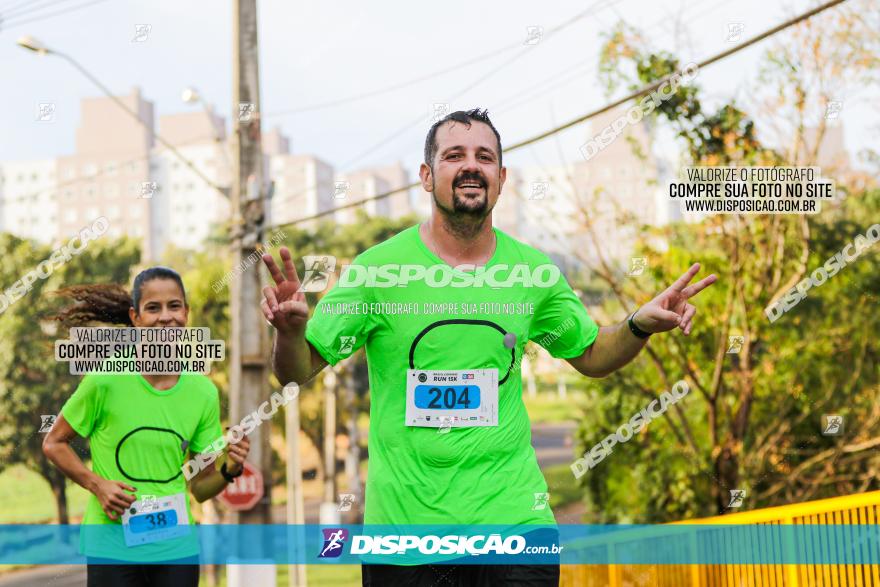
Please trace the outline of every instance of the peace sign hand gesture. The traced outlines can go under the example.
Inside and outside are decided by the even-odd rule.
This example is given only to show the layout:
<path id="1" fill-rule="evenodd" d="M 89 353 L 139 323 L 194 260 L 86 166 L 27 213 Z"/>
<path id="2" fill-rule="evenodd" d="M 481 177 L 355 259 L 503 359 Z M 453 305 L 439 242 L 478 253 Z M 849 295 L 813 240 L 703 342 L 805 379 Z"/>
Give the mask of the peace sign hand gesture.
<path id="1" fill-rule="evenodd" d="M 275 287 L 267 286 L 263 288 L 264 298 L 261 302 L 261 308 L 266 319 L 281 334 L 294 334 L 304 332 L 308 317 L 308 307 L 305 296 L 301 289 L 301 284 L 289 250 L 285 247 L 280 247 L 280 254 L 284 267 L 284 275 L 279 268 L 271 254 L 264 254 L 262 258 L 270 273 L 275 283 Z"/>
<path id="2" fill-rule="evenodd" d="M 692 320 L 696 312 L 696 307 L 686 301 L 717 281 L 717 276 L 713 274 L 692 285 L 688 285 L 700 269 L 700 264 L 696 263 L 668 288 L 638 310 L 633 318 L 635 325 L 643 331 L 653 333 L 666 332 L 679 326 L 685 335 L 689 335 L 692 328 Z"/>

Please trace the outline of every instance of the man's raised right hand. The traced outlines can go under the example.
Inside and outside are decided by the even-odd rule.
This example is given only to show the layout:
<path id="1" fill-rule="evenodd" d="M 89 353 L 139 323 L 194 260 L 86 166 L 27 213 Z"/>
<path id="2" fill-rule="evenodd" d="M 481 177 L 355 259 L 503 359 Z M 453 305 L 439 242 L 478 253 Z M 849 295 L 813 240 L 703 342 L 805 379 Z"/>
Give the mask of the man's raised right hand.
<path id="1" fill-rule="evenodd" d="M 264 254 L 262 258 L 270 273 L 275 283 L 275 287 L 269 286 L 263 287 L 264 298 L 261 302 L 261 309 L 268 322 L 281 334 L 299 334 L 304 332 L 308 317 L 308 306 L 304 294 L 301 290 L 301 284 L 289 250 L 285 247 L 280 247 L 280 254 L 284 267 L 284 274 L 279 268 L 271 254 Z"/>

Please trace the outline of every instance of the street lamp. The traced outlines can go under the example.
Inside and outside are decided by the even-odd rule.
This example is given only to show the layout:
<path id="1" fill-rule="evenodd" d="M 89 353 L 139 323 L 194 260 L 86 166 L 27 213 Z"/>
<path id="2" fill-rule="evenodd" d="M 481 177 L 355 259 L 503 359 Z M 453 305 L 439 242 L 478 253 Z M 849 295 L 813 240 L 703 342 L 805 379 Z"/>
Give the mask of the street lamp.
<path id="1" fill-rule="evenodd" d="M 191 87 L 188 87 L 183 90 L 182 95 L 182 100 L 186 103 L 193 103 L 200 102 L 204 103 L 200 95 L 196 89 Z"/>
<path id="2" fill-rule="evenodd" d="M 200 103 L 208 115 L 213 127 L 214 124 L 214 112 L 213 107 L 208 104 L 197 89 L 191 86 L 187 86 L 181 93 L 182 102 L 189 104 Z M 274 197 L 275 183 L 271 179 L 268 184 L 264 198 L 266 200 L 270 200 Z M 257 185 L 250 183 L 247 192 L 247 199 L 253 199 L 257 197 Z M 232 165 L 231 157 L 227 150 L 228 144 L 224 143 L 220 147 L 227 164 L 231 167 Z M 215 140 L 219 143 L 223 143 L 223 139 L 220 135 L 219 129 L 215 127 Z M 266 228 L 270 227 L 267 224 Z"/>
<path id="3" fill-rule="evenodd" d="M 189 104 L 201 104 L 204 110 L 207 115 L 213 131 L 215 141 L 218 145 L 227 165 L 231 167 L 231 159 L 228 150 L 228 144 L 225 143 L 220 129 L 216 123 L 213 107 L 206 102 L 196 88 L 189 86 L 182 91 L 181 96 L 183 102 Z"/>
<path id="4" fill-rule="evenodd" d="M 38 40 L 28 35 L 20 37 L 17 41 L 17 44 L 23 48 L 33 51 L 41 55 L 45 55 L 51 52 L 49 49 L 43 45 Z"/>
<path id="5" fill-rule="evenodd" d="M 154 131 L 152 127 L 146 125 L 139 115 L 115 95 L 99 80 L 75 60 L 65 53 L 49 48 L 29 34 L 18 38 L 17 44 L 24 49 L 35 52 L 41 55 L 54 55 L 64 59 L 93 83 L 110 99 L 138 122 L 142 126 L 149 130 L 158 142 L 172 153 L 206 183 L 225 197 L 229 197 L 228 188 L 223 188 L 217 185 L 212 181 L 188 159 L 181 154 L 175 147 Z"/>

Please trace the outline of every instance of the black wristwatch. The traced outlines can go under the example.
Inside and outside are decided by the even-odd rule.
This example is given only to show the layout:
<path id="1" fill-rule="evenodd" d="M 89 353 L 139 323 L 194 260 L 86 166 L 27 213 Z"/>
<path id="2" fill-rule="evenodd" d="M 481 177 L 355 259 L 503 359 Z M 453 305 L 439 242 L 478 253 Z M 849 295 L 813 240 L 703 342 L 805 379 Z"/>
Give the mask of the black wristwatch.
<path id="1" fill-rule="evenodd" d="M 637 311 L 634 311 L 629 317 L 627 321 L 629 327 L 631 331 L 635 336 L 639 338 L 644 339 L 648 338 L 652 333 L 644 331 L 637 327 L 634 322 L 634 316 Z"/>
<path id="2" fill-rule="evenodd" d="M 227 483 L 233 483 L 235 478 L 240 477 L 243 473 L 244 469 L 243 466 L 238 473 L 234 474 L 230 474 L 227 470 L 226 465 L 226 461 L 221 465 L 220 472 L 222 476 L 223 476 Z"/>

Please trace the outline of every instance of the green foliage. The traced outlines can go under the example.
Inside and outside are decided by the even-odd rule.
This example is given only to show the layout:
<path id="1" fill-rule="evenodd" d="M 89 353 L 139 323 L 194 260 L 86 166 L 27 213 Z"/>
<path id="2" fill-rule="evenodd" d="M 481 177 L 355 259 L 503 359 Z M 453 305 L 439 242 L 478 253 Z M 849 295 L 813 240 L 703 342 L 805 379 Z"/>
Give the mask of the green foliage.
<path id="1" fill-rule="evenodd" d="M 747 488 L 750 509 L 857 492 L 874 487 L 870 451 L 844 459 L 842 440 L 821 436 L 819 426 L 821 414 L 843 414 L 854 445 L 876 430 L 880 353 L 874 341 L 880 320 L 873 310 L 880 295 L 880 282 L 876 273 L 877 246 L 846 267 L 771 325 L 763 314 L 770 295 L 758 253 L 738 269 L 731 258 L 721 254 L 724 236 L 706 237 L 705 227 L 679 225 L 669 229 L 669 249 L 661 259 L 635 288 L 645 292 L 659 291 L 693 260 L 701 260 L 706 271 L 720 275 L 719 282 L 698 296 L 698 325 L 687 340 L 676 332 L 653 337 L 649 347 L 654 357 L 643 353 L 629 366 L 602 381 L 602 394 L 591 395 L 582 416 L 579 451 L 589 450 L 676 381 L 685 377 L 692 391 L 680 402 L 681 416 L 674 407 L 625 444 L 619 446 L 583 478 L 589 503 L 602 505 L 591 509 L 591 522 L 662 522 L 718 514 L 717 494 L 726 497 L 728 489 Z M 807 267 L 812 271 L 867 229 L 880 214 L 880 191 L 875 190 L 849 200 L 814 223 Z M 704 398 L 696 383 L 709 390 L 720 346 L 728 345 L 722 333 L 746 333 L 750 344 L 747 355 L 723 354 L 716 402 Z M 722 452 L 729 441 L 734 442 L 736 475 L 724 472 Z M 746 302 L 741 313 L 727 307 L 728 298 L 742 294 Z M 742 438 L 732 438 L 738 416 L 748 419 Z M 751 382 L 750 410 L 741 412 L 746 380 Z M 832 452 L 811 466 L 807 461 L 827 450 Z M 620 313 L 619 307 L 609 301 L 606 311 Z M 833 477 L 824 472 L 835 460 Z M 689 428 L 693 443 L 683 438 Z M 699 259 L 694 259 L 692 250 L 700 250 Z"/>
<path id="2" fill-rule="evenodd" d="M 170 251 L 162 262 L 180 272 L 186 290 L 187 302 L 190 308 L 188 326 L 193 327 L 206 327 L 210 329 L 212 339 L 226 341 L 227 358 L 229 354 L 230 315 L 228 286 L 214 291 L 213 284 L 218 283 L 233 266 L 231 255 L 228 250 L 210 250 L 201 252 L 187 252 L 182 256 L 180 251 Z M 219 388 L 221 395 L 221 413 L 225 413 L 228 405 L 229 369 L 227 361 L 213 363 L 209 376 Z M 250 271 L 259 270 L 259 267 L 250 267 Z"/>
<path id="3" fill-rule="evenodd" d="M 825 204 L 819 216 L 715 216 L 696 224 L 676 224 L 650 230 L 635 254 L 652 259 L 649 271 L 639 278 L 617 283 L 622 296 L 603 300 L 603 311 L 610 316 L 625 315 L 624 307 L 644 303 L 696 261 L 702 262 L 701 277 L 715 272 L 718 282 L 695 298 L 698 311 L 690 338 L 676 331 L 653 337 L 647 349 L 633 363 L 602 381 L 601 394 L 589 394 L 578 436 L 580 452 L 587 451 L 680 379 L 688 381 L 690 394 L 599 463 L 582 478 L 590 522 L 664 522 L 724 513 L 731 489 L 747 489 L 744 510 L 878 489 L 875 472 L 879 460 L 871 449 L 880 416 L 875 408 L 880 382 L 880 355 L 874 334 L 880 324 L 875 308 L 880 292 L 876 269 L 879 246 L 875 245 L 771 324 L 764 313 L 766 307 L 880 219 L 880 190 L 847 186 L 848 197 L 840 204 Z M 705 111 L 695 87 L 684 89 L 652 114 L 679 132 L 692 165 L 786 165 L 781 155 L 760 145 L 756 123 L 734 104 L 722 104 L 714 114 Z M 640 87 L 680 67 L 674 56 L 644 51 L 635 38 L 617 31 L 603 56 L 608 72 L 626 61 L 633 87 Z M 822 414 L 843 414 L 848 434 L 839 438 L 821 436 L 819 424 Z M 745 335 L 746 345 L 739 353 L 726 353 L 729 335 Z M 664 242 L 663 250 L 651 248 L 650 243 Z"/>
<path id="4" fill-rule="evenodd" d="M 83 253 L 58 266 L 47 279 L 37 279 L 29 292 L 0 315 L 0 326 L 4 334 L 0 342 L 0 443 L 0 471 L 18 462 L 44 476 L 57 493 L 64 485 L 63 475 L 42 455 L 41 446 L 44 435 L 39 433 L 42 415 L 56 415 L 78 384 L 79 377 L 69 375 L 69 364 L 54 361 L 54 339 L 67 337 L 67 332 L 45 318 L 72 301 L 51 295 L 53 291 L 75 284 L 118 283 L 129 289 L 134 275 L 143 265 L 137 243 L 131 239 L 110 240 L 106 237 L 89 244 Z M 202 251 L 169 248 L 159 263 L 176 269 L 182 276 L 190 308 L 189 325 L 210 328 L 213 338 L 230 342 L 229 286 L 214 288 L 233 267 L 232 256 L 218 229 Z M 369 218 L 362 214 L 357 224 L 341 227 L 325 221 L 313 231 L 291 227 L 281 228 L 288 238 L 278 246 L 287 246 L 297 258 L 316 251 L 336 256 L 340 263 L 347 262 L 367 248 L 390 237 L 413 223 L 413 217 L 394 221 L 382 218 Z M 51 255 L 52 248 L 6 234 L 0 234 L 0 282 L 9 286 Z M 303 430 L 321 447 L 323 426 L 322 383 L 318 381 L 303 390 Z M 359 394 L 357 400 L 360 410 L 367 410 L 367 381 L 362 354 L 351 363 Z M 228 411 L 228 364 L 224 362 L 213 366 L 210 376 L 220 388 L 223 413 Z M 344 430 L 347 406 L 343 397 L 337 402 L 338 430 Z M 265 282 L 270 278 L 259 261 L 244 271 L 260 271 Z M 85 458 L 88 454 L 85 444 L 74 443 L 75 447 Z M 283 422 L 272 422 L 276 428 L 283 429 Z M 280 387 L 272 376 L 271 386 Z"/>
<path id="5" fill-rule="evenodd" d="M 547 483 L 550 500 L 550 507 L 556 511 L 580 500 L 581 496 L 581 491 L 571 473 L 569 466 L 564 464 L 549 467 L 542 470 L 544 476 Z"/>
<path id="6" fill-rule="evenodd" d="M 0 474 L 0 500 L 4 505 L 0 514 L 0 524 L 32 524 L 57 522 L 57 514 L 51 488 L 45 479 L 24 465 L 19 464 L 6 467 Z M 90 493 L 72 481 L 67 480 L 66 485 L 70 518 L 75 519 L 83 517 Z"/>
<path id="7" fill-rule="evenodd" d="M 41 446 L 44 435 L 40 433 L 41 415 L 56 415 L 78 384 L 79 377 L 70 375 L 69 364 L 54 361 L 54 339 L 68 338 L 67 332 L 60 328 L 53 332 L 55 324 L 44 319 L 62 304 L 71 303 L 50 294 L 63 286 L 101 282 L 127 284 L 130 278 L 129 269 L 139 258 L 139 250 L 133 241 L 124 239 L 113 242 L 105 238 L 93 242 L 81 253 L 63 264 L 58 264 L 48 278 L 34 280 L 31 290 L 0 315 L 0 327 L 4 334 L 0 342 L 0 424 L 0 470 L 13 464 L 21 463 L 43 475 L 57 491 L 63 486 L 63 475 L 43 457 Z M 5 234 L 0 235 L 0 283 L 13 284 L 51 255 L 53 248 Z M 76 446 L 84 453 L 84 447 Z"/>
<path id="8" fill-rule="evenodd" d="M 285 246 L 291 251 L 300 279 L 304 274 L 305 269 L 300 258 L 305 255 L 330 255 L 336 257 L 338 270 L 341 264 L 350 263 L 359 253 L 393 236 L 417 222 L 415 217 L 406 217 L 395 220 L 382 217 L 370 217 L 358 210 L 358 219 L 352 224 L 340 226 L 330 222 L 322 222 L 313 229 L 304 229 L 293 226 L 280 227 L 287 237 L 279 246 Z M 310 384 L 303 386 L 300 397 L 300 412 L 301 428 L 321 451 L 323 446 L 323 378 L 320 374 Z M 344 378 L 351 369 L 357 394 L 355 407 L 360 411 L 369 411 L 368 389 L 369 385 L 364 352 L 359 350 L 339 371 L 339 376 Z M 352 407 L 344 396 L 339 395 L 336 402 L 337 432 L 344 432 L 349 413 Z M 321 294 L 307 293 L 307 299 L 312 312 Z M 273 385 L 278 383 L 273 376 Z"/>

